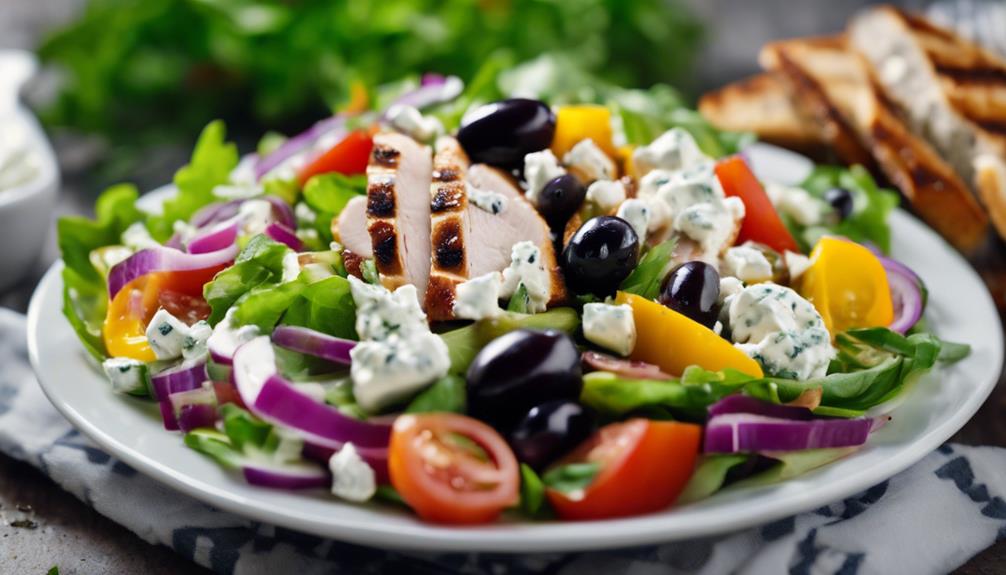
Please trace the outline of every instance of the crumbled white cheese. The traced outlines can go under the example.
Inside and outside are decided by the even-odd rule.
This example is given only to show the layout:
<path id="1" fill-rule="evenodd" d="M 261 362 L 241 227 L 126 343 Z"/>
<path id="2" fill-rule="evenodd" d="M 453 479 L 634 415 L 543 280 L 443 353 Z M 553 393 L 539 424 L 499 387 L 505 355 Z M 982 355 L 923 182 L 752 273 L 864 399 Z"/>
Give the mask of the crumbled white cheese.
<path id="1" fill-rule="evenodd" d="M 285 283 L 296 280 L 300 274 L 301 268 L 298 254 L 291 249 L 287 251 L 282 259 L 282 267 L 283 271 L 281 281 Z"/>
<path id="2" fill-rule="evenodd" d="M 253 339 L 259 335 L 259 328 L 254 325 L 238 326 L 234 318 L 237 307 L 232 307 L 227 312 L 224 318 L 214 326 L 212 334 L 207 338 L 207 347 L 215 353 L 225 357 L 232 357 L 237 348 Z"/>
<path id="3" fill-rule="evenodd" d="M 628 356 L 634 348 L 637 337 L 632 308 L 629 304 L 615 305 L 603 303 L 586 303 L 583 308 L 583 330 L 585 338 L 589 341 L 623 356 Z"/>
<path id="4" fill-rule="evenodd" d="M 299 202 L 295 205 L 294 212 L 297 220 L 306 224 L 313 224 L 317 219 L 317 215 L 313 209 L 304 202 Z"/>
<path id="5" fill-rule="evenodd" d="M 633 164 L 638 175 L 644 175 L 654 169 L 673 170 L 686 169 L 710 160 L 699 148 L 691 134 L 682 128 L 673 128 L 660 136 L 649 145 L 637 148 L 633 154 Z"/>
<path id="6" fill-rule="evenodd" d="M 274 221 L 272 204 L 266 200 L 254 199 L 242 202 L 236 217 L 240 225 L 242 231 L 244 235 L 252 236 L 263 233 L 270 223 Z"/>
<path id="7" fill-rule="evenodd" d="M 638 236 L 640 245 L 644 245 L 646 238 L 651 216 L 651 211 L 646 201 L 634 198 L 628 199 L 621 203 L 616 214 L 620 218 L 629 223 L 633 228 Z"/>
<path id="8" fill-rule="evenodd" d="M 145 225 L 141 222 L 135 222 L 126 228 L 122 234 L 121 239 L 122 244 L 134 251 L 151 248 L 156 248 L 162 246 L 150 234 Z"/>
<path id="9" fill-rule="evenodd" d="M 206 356 L 207 352 L 207 343 L 209 338 L 213 334 L 213 330 L 207 322 L 200 320 L 187 328 L 182 344 L 182 356 L 187 360 L 194 360 Z"/>
<path id="10" fill-rule="evenodd" d="M 575 170 L 576 174 L 583 179 L 585 184 L 599 180 L 611 180 L 615 178 L 615 166 L 613 162 L 607 155 L 593 140 L 588 138 L 580 141 L 563 156 L 563 162 L 568 169 Z"/>
<path id="11" fill-rule="evenodd" d="M 415 286 L 409 284 L 401 286 L 393 293 L 381 286 L 368 284 L 350 275 L 351 290 L 356 306 L 356 329 L 361 340 L 350 353 L 354 396 L 361 408 L 369 412 L 374 412 L 406 399 L 436 379 L 446 374 L 450 364 L 447 346 L 440 337 L 430 332 L 425 314 L 420 307 Z"/>
<path id="12" fill-rule="evenodd" d="M 498 272 L 491 272 L 458 284 L 456 288 L 455 300 L 453 304 L 453 312 L 456 317 L 462 319 L 480 320 L 497 316 L 501 311 L 499 305 L 500 293 L 503 282 L 502 274 Z"/>
<path id="13" fill-rule="evenodd" d="M 601 212 L 608 213 L 613 210 L 626 199 L 626 191 L 624 186 L 620 181 L 602 180 L 596 180 L 587 189 L 585 199 L 595 205 Z"/>
<path id="14" fill-rule="evenodd" d="M 123 394 L 138 393 L 146 388 L 147 368 L 145 363 L 138 360 L 126 357 L 111 357 L 102 363 L 103 370 L 111 383 L 114 392 Z"/>
<path id="15" fill-rule="evenodd" d="M 255 182 L 231 182 L 233 183 L 217 185 L 213 189 L 213 195 L 224 200 L 235 200 L 252 198 L 264 194 L 264 187 Z"/>
<path id="16" fill-rule="evenodd" d="M 476 187 L 466 182 L 467 197 L 469 202 L 479 208 L 485 211 L 495 215 L 502 213 L 506 209 L 507 203 L 507 198 L 502 194 L 488 190 L 484 190 Z"/>
<path id="17" fill-rule="evenodd" d="M 720 266 L 721 275 L 733 276 L 747 283 L 752 283 L 771 280 L 773 275 L 772 265 L 762 251 L 750 245 L 746 245 L 732 247 L 726 250 Z"/>
<path id="18" fill-rule="evenodd" d="M 545 185 L 550 181 L 566 173 L 551 150 L 546 149 L 541 151 L 527 154 L 524 159 L 524 176 L 527 187 L 525 194 L 528 200 L 537 205 L 539 196 Z"/>
<path id="19" fill-rule="evenodd" d="M 757 361 L 768 374 L 779 377 L 802 380 L 826 376 L 828 366 L 835 353 L 830 343 L 830 335 L 814 306 L 790 288 L 770 283 L 764 283 L 747 287 L 739 294 L 729 299 L 729 325 L 735 346 Z"/>
<path id="20" fill-rule="evenodd" d="M 372 498 L 376 492 L 377 485 L 375 471 L 360 456 L 352 443 L 346 443 L 339 451 L 332 455 L 329 461 L 329 466 L 333 479 L 331 491 L 334 495 L 346 500 L 356 502 L 363 502 Z"/>
<path id="21" fill-rule="evenodd" d="M 196 227 L 183 220 L 176 220 L 172 225 L 174 235 L 180 240 L 182 244 L 186 244 L 199 233 L 199 229 Z"/>
<path id="22" fill-rule="evenodd" d="M 416 107 L 400 104 L 394 104 L 387 111 L 387 119 L 389 123 L 395 130 L 407 135 L 420 142 L 427 142 L 444 133 L 444 126 L 435 116 L 423 115 Z"/>
<path id="23" fill-rule="evenodd" d="M 790 217 L 797 223 L 803 226 L 813 226 L 821 223 L 824 211 L 824 206 L 822 202 L 812 196 L 802 188 L 782 185 L 774 183 L 767 183 L 765 187 L 766 194 L 778 211 Z"/>
<path id="24" fill-rule="evenodd" d="M 539 248 L 532 241 L 522 241 L 513 245 L 511 249 L 511 265 L 503 271 L 503 284 L 500 294 L 501 298 L 510 298 L 516 291 L 520 285 L 524 285 L 529 301 L 529 312 L 534 313 L 545 311 L 550 297 L 551 278 L 550 273 L 546 268 Z"/>
<path id="25" fill-rule="evenodd" d="M 147 326 L 145 335 L 151 348 L 159 360 L 168 360 L 177 358 L 182 356 L 183 346 L 190 327 L 162 307 L 155 314 Z"/>
<path id="26" fill-rule="evenodd" d="M 812 264 L 810 258 L 801 254 L 789 251 L 784 252 L 784 261 L 788 270 L 791 281 L 795 281 L 807 271 Z"/>
<path id="27" fill-rule="evenodd" d="M 736 277 L 726 276 L 728 277 L 721 277 L 719 284 L 719 295 L 718 302 L 720 305 L 724 305 L 727 299 L 740 293 L 744 289 L 744 285 L 742 281 Z"/>

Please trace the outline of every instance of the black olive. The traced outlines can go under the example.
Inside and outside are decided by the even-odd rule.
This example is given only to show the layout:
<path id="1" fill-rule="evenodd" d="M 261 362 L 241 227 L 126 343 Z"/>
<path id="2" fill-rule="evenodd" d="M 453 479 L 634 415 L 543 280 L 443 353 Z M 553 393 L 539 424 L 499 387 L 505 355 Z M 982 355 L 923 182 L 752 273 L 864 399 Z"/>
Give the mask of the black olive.
<path id="1" fill-rule="evenodd" d="M 600 216 L 589 220 L 582 225 L 570 239 L 562 254 L 562 265 L 567 287 L 576 294 L 592 293 L 602 297 L 614 294 L 618 287 L 637 265 L 639 254 L 639 239 L 632 226 L 621 218 L 610 216 Z"/>
<path id="2" fill-rule="evenodd" d="M 563 227 L 568 220 L 580 207 L 585 197 L 586 189 L 580 181 L 572 174 L 564 174 L 547 182 L 538 196 L 537 209 L 553 229 Z"/>
<path id="3" fill-rule="evenodd" d="M 551 400 L 578 398 L 582 388 L 582 370 L 579 352 L 571 338 L 564 333 L 556 331 L 538 331 L 522 329 L 505 334 L 491 341 L 476 355 L 467 372 L 467 403 L 469 415 L 486 422 L 502 431 L 508 431 L 535 405 Z"/>
<path id="4" fill-rule="evenodd" d="M 845 220 L 852 214 L 854 207 L 854 199 L 850 191 L 844 188 L 838 187 L 827 189 L 824 195 L 824 200 L 833 207 L 840 220 Z"/>
<path id="5" fill-rule="evenodd" d="M 590 436 L 596 430 L 597 424 L 595 415 L 591 410 L 574 401 L 564 400 L 545 402 L 532 408 L 516 426 L 510 436 L 510 444 L 519 461 L 526 463 L 536 470 L 542 469 L 571 451 Z"/>
<path id="6" fill-rule="evenodd" d="M 668 274 L 658 299 L 660 303 L 673 310 L 678 312 L 707 327 L 712 328 L 717 320 L 717 306 L 719 295 L 719 275 L 716 269 L 709 264 L 701 261 L 691 261 L 679 265 Z"/>
<path id="7" fill-rule="evenodd" d="M 514 98 L 483 105 L 464 116 L 456 138 L 474 163 L 485 163 L 511 169 L 521 167 L 526 154 L 544 149 L 550 146 L 555 131 L 556 119 L 551 109 L 542 101 L 520 98 Z"/>

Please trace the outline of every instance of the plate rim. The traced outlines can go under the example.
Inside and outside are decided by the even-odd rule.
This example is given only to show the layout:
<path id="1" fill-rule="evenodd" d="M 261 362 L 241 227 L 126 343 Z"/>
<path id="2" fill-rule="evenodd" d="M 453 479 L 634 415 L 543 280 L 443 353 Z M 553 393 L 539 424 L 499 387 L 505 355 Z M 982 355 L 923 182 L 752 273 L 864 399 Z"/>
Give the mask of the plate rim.
<path id="1" fill-rule="evenodd" d="M 567 523 L 503 523 L 481 527 L 447 527 L 411 521 L 377 527 L 333 514 L 325 521 L 313 520 L 262 502 L 251 506 L 244 496 L 229 492 L 226 485 L 213 485 L 121 443 L 62 399 L 55 388 L 45 383 L 40 366 L 41 318 L 45 296 L 61 295 L 61 259 L 50 267 L 36 289 L 29 306 L 26 325 L 29 357 L 41 388 L 49 400 L 70 423 L 101 447 L 148 476 L 202 502 L 241 516 L 305 532 L 368 546 L 379 546 L 408 550 L 516 553 L 596 550 L 663 543 L 732 532 L 780 519 L 847 497 L 893 476 L 922 459 L 946 441 L 971 419 L 995 388 L 1003 369 L 1003 327 L 998 315 L 993 319 L 997 329 L 991 359 L 999 364 L 990 381 L 984 381 L 950 417 L 892 454 L 884 462 L 852 475 L 831 480 L 815 489 L 791 494 L 767 508 L 749 509 L 726 525 L 721 522 L 669 529 L 661 525 L 664 515 L 656 514 L 602 521 Z M 969 282 L 978 282 L 988 307 L 996 309 L 987 288 L 972 267 L 958 254 L 950 250 L 951 256 L 967 269 Z M 925 226 L 900 209 L 892 215 L 892 228 L 896 219 L 906 221 L 904 225 Z M 596 534 L 585 537 L 581 529 L 554 529 L 566 525 L 591 527 Z M 750 491 L 756 499 L 764 487 Z M 935 234 L 926 227 L 924 233 Z"/>

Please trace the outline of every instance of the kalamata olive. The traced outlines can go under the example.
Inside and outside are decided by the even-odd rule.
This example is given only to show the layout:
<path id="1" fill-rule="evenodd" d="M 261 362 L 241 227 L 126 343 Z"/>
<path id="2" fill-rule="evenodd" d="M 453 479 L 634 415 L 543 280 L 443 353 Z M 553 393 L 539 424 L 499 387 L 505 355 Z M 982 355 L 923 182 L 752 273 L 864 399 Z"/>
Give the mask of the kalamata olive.
<path id="1" fill-rule="evenodd" d="M 534 469 L 542 469 L 572 450 L 589 437 L 596 430 L 596 418 L 592 411 L 576 402 L 567 400 L 555 400 L 533 407 L 516 426 L 510 436 L 510 443 L 519 461 L 526 463 Z"/>
<path id="2" fill-rule="evenodd" d="M 838 187 L 827 189 L 824 195 L 824 200 L 833 207 L 840 220 L 844 220 L 851 215 L 854 207 L 854 199 L 850 191 L 844 188 Z"/>
<path id="3" fill-rule="evenodd" d="M 699 323 L 712 328 L 717 320 L 717 306 L 719 294 L 719 283 L 720 277 L 716 269 L 709 264 L 701 261 L 690 261 L 675 267 L 667 277 L 658 299 L 661 304 L 686 316 Z"/>
<path id="4" fill-rule="evenodd" d="M 465 115 L 457 134 L 457 139 L 474 163 L 480 162 L 510 168 L 522 166 L 524 155 L 550 147 L 555 131 L 556 120 L 551 108 L 541 101 L 521 98 L 512 98 L 484 105 Z"/>
<path id="5" fill-rule="evenodd" d="M 469 415 L 484 421 L 503 431 L 507 431 L 535 405 L 551 400 L 578 398 L 582 387 L 582 371 L 579 352 L 571 338 L 564 333 L 556 331 L 539 331 L 522 329 L 505 334 L 491 341 L 476 355 L 467 372 L 467 408 Z"/>
<path id="6" fill-rule="evenodd" d="M 552 228 L 561 228 L 567 221 L 580 207 L 585 197 L 586 189 L 577 177 L 571 174 L 564 174 L 547 182 L 538 197 L 538 210 Z"/>
<path id="7" fill-rule="evenodd" d="M 567 287 L 576 294 L 592 293 L 599 296 L 612 295 L 621 283 L 637 265 L 639 254 L 639 239 L 632 226 L 623 219 L 612 216 L 601 216 L 590 219 L 581 226 L 570 239 L 562 254 L 562 265 Z"/>

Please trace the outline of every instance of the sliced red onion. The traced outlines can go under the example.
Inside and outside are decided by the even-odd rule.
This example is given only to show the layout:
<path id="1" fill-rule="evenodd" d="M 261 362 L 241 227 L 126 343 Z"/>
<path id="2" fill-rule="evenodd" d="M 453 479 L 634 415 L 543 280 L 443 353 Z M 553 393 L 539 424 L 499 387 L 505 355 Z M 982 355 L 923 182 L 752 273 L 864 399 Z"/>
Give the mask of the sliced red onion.
<path id="1" fill-rule="evenodd" d="M 169 400 L 163 400 L 158 402 L 159 409 L 162 417 L 163 424 L 165 429 L 171 431 L 176 431 L 180 429 L 177 419 L 176 419 L 173 407 Z"/>
<path id="2" fill-rule="evenodd" d="M 337 129 L 341 129 L 345 123 L 345 116 L 337 115 L 318 122 L 304 132 L 288 139 L 274 151 L 257 162 L 254 171 L 256 179 L 260 179 L 270 171 L 278 166 L 286 160 L 300 152 L 307 149 L 320 139 L 324 135 Z"/>
<path id="3" fill-rule="evenodd" d="M 390 482 L 390 477 L 388 467 L 388 448 L 363 448 L 353 445 L 357 452 L 364 461 L 375 471 L 376 481 L 380 484 L 386 484 Z M 321 462 L 326 464 L 333 455 L 342 447 L 334 448 L 312 442 L 305 442 L 302 454 L 306 458 Z"/>
<path id="4" fill-rule="evenodd" d="M 658 366 L 640 361 L 628 360 L 592 351 L 587 351 L 582 354 L 582 361 L 595 370 L 610 372 L 628 378 L 661 380 L 672 379 L 671 375 L 664 373 Z"/>
<path id="5" fill-rule="evenodd" d="M 243 475 L 249 484 L 265 487 L 280 489 L 305 489 L 327 487 L 331 482 L 331 478 L 327 470 L 321 466 L 310 464 L 288 464 L 280 466 L 275 466 L 260 464 L 255 462 L 243 461 L 241 465 Z"/>
<path id="6" fill-rule="evenodd" d="M 164 245 L 166 247 L 180 250 L 184 250 L 185 247 L 180 233 L 175 232 Z"/>
<path id="7" fill-rule="evenodd" d="M 884 256 L 878 256 L 886 272 L 894 309 L 894 319 L 888 327 L 894 331 L 904 334 L 921 319 L 925 304 L 921 279 L 915 272 L 901 262 Z"/>
<path id="8" fill-rule="evenodd" d="M 447 79 L 444 75 L 438 73 L 432 72 L 427 72 L 422 75 L 420 82 L 421 86 L 434 85 L 440 85 L 444 83 Z"/>
<path id="9" fill-rule="evenodd" d="M 421 109 L 434 105 L 451 101 L 458 97 L 464 89 L 464 83 L 457 76 L 442 77 L 438 79 L 436 75 L 424 76 L 424 81 L 419 87 L 404 94 L 394 101 L 390 108 L 396 105 L 410 106 Z M 381 116 L 387 117 L 387 109 Z"/>
<path id="10" fill-rule="evenodd" d="M 239 229 L 238 222 L 234 221 L 232 222 L 219 224 L 208 230 L 200 231 L 193 239 L 189 241 L 187 248 L 189 253 L 195 254 L 208 253 L 224 249 L 234 243 L 237 237 Z"/>
<path id="11" fill-rule="evenodd" d="M 180 431 L 187 432 L 202 427 L 213 427 L 217 419 L 217 398 L 213 386 L 208 386 L 172 394 L 169 398 Z"/>
<path id="12" fill-rule="evenodd" d="M 277 373 L 274 350 L 268 337 L 260 336 L 239 347 L 234 356 L 234 381 L 240 395 L 245 403 L 254 414 L 269 422 L 290 428 L 295 431 L 305 440 L 336 449 L 349 442 L 359 447 L 386 448 L 390 439 L 391 425 L 361 421 L 344 415 L 335 408 L 316 401 L 298 390 L 288 381 Z"/>
<path id="13" fill-rule="evenodd" d="M 113 298 L 127 284 L 137 278 L 152 272 L 169 271 L 191 271 L 209 269 L 223 266 L 233 261 L 239 250 L 236 244 L 217 251 L 200 254 L 188 254 L 175 249 L 165 247 L 149 248 L 137 252 L 111 269 L 108 278 L 108 287 L 109 297 Z"/>
<path id="14" fill-rule="evenodd" d="M 824 419 L 802 420 L 783 419 L 750 413 L 728 413 L 710 418 L 705 427 L 704 442 L 704 451 L 708 453 L 724 453 L 778 451 L 793 451 L 811 449 L 859 446 L 865 442 L 873 426 L 873 419 Z"/>
<path id="15" fill-rule="evenodd" d="M 151 379 L 152 397 L 159 401 L 168 401 L 172 394 L 200 388 L 204 382 L 208 380 L 205 361 L 201 361 L 193 363 L 184 362 L 153 375 Z"/>
<path id="16" fill-rule="evenodd" d="M 272 211 L 276 221 L 291 229 L 296 229 L 296 220 L 294 212 L 290 205 L 282 199 L 274 195 L 265 195 L 260 198 L 272 204 Z"/>
<path id="17" fill-rule="evenodd" d="M 722 399 L 708 408 L 709 418 L 727 414 L 744 413 L 783 419 L 800 420 L 809 420 L 813 418 L 813 414 L 808 408 L 774 404 L 742 394 L 733 394 Z"/>
<path id="18" fill-rule="evenodd" d="M 299 251 L 303 248 L 303 244 L 294 231 L 288 227 L 278 222 L 273 222 L 267 226 L 264 233 L 275 241 L 282 243 L 286 245 L 295 251 Z"/>
<path id="19" fill-rule="evenodd" d="M 351 365 L 350 352 L 355 346 L 357 342 L 350 340 L 336 337 L 304 327 L 281 325 L 275 329 L 272 335 L 272 342 L 281 347 L 345 365 Z"/>
<path id="20" fill-rule="evenodd" d="M 189 223 L 197 228 L 201 228 L 228 220 L 237 215 L 243 200 L 234 200 L 226 202 L 218 202 L 210 204 L 202 208 L 194 214 Z"/>

